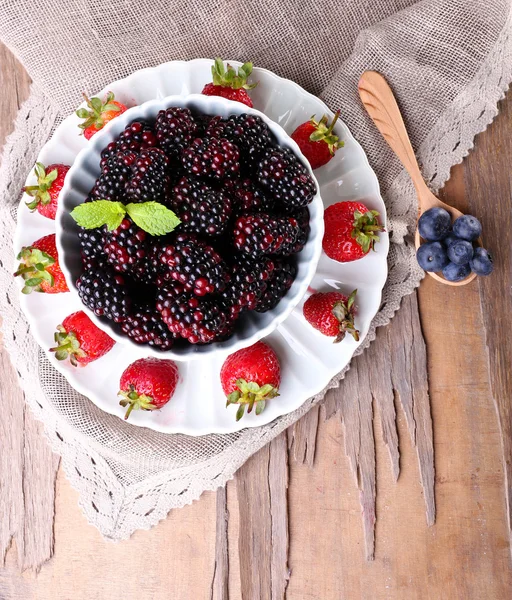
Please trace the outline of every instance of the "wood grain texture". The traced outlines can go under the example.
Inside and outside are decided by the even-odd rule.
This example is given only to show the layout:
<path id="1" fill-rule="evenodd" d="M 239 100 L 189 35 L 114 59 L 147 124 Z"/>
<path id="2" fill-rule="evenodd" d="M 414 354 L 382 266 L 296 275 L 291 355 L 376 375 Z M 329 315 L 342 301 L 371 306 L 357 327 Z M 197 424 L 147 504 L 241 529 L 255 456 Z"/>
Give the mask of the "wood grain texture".
<path id="1" fill-rule="evenodd" d="M 362 514 L 365 546 L 365 555 L 367 560 L 373 560 L 375 545 L 375 516 L 376 482 L 375 443 L 373 429 L 373 421 L 372 398 L 369 380 L 363 368 L 362 361 L 356 360 L 348 372 L 339 391 L 342 395 L 341 409 L 340 413 L 343 425 L 345 445 L 345 450 L 356 483 L 359 489 Z"/>
<path id="2" fill-rule="evenodd" d="M 35 421 L 24 401 L 14 369 L 0 343 L 0 437 L 0 566 L 3 562 L 8 548 L 15 542 L 18 566 L 22 569 L 37 568 L 52 556 L 54 544 L 53 529 L 55 480 L 59 461 L 58 457 L 52 454 L 47 442 L 43 437 L 41 424 Z M 13 126 L 13 121 L 21 104 L 29 93 L 29 78 L 10 53 L 0 44 L 0 90 L 9 90 L 11 93 L 0 93 L 0 149 Z"/>
<path id="3" fill-rule="evenodd" d="M 318 405 L 308 411 L 308 413 L 291 427 L 288 438 L 289 442 L 289 447 L 292 452 L 294 460 L 307 464 L 312 468 L 314 461 L 319 416 L 320 406 Z"/>
<path id="4" fill-rule="evenodd" d="M 216 529 L 215 552 L 215 561 L 211 594 L 211 600 L 229 600 L 229 562 L 228 531 L 229 513 L 227 507 L 227 487 L 217 489 L 216 500 Z"/>
<path id="5" fill-rule="evenodd" d="M 512 104 L 509 93 L 508 100 L 500 103 L 500 114 L 485 134 L 477 138 L 474 152 L 468 157 L 464 174 L 468 208 L 476 215 L 485 215 L 483 222 L 483 241 L 493 255 L 495 262 L 495 272 L 491 277 L 479 279 L 482 316 L 486 334 L 486 343 L 488 348 L 493 396 L 501 431 L 504 464 L 509 535 L 512 535 L 512 344 L 510 336 L 512 329 L 512 219 L 511 215 L 512 183 L 510 172 L 512 153 Z"/>
<path id="6" fill-rule="evenodd" d="M 167 519 L 151 530 L 136 532 L 130 540 L 116 543 L 104 540 L 98 530 L 88 524 L 78 505 L 78 493 L 69 485 L 61 469 L 58 474 L 55 513 L 55 552 L 53 558 L 43 566 L 37 574 L 31 571 L 20 575 L 12 553 L 8 554 L 6 569 L 0 571 L 0 599 L 5 600 L 109 600 L 160 600 L 179 599 L 210 600 L 215 558 L 216 495 L 212 493 L 205 494 L 200 502 L 171 513 Z M 23 596 L 17 592 L 21 585 L 25 585 Z"/>
<path id="7" fill-rule="evenodd" d="M 288 565 L 289 539 L 288 508 L 287 493 L 289 480 L 288 471 L 287 436 L 285 431 L 273 440 L 270 446 L 269 477 L 269 486 L 271 503 L 271 600 L 284 600 L 290 576 Z"/>
<path id="8" fill-rule="evenodd" d="M 238 534 L 241 588 L 242 600 L 284 600 L 289 574 L 287 565 L 288 547 L 288 517 L 287 494 L 288 480 L 287 447 L 286 432 L 283 432 L 270 443 L 250 458 L 239 471 L 236 477 L 239 512 L 239 530 Z"/>
<path id="9" fill-rule="evenodd" d="M 400 472 L 398 439 L 394 401 L 395 395 L 402 404 L 412 441 L 416 449 L 426 505 L 427 523 L 431 525 L 435 517 L 432 427 L 428 390 L 425 345 L 418 316 L 416 292 L 403 299 L 401 308 L 390 326 L 377 332 L 376 340 L 364 353 L 353 360 L 351 368 L 337 390 L 330 391 L 325 398 L 325 414 L 327 419 L 339 411 L 344 427 L 345 451 L 360 492 L 360 496 L 365 540 L 365 552 L 367 560 L 373 560 L 375 546 L 376 466 L 374 433 L 374 402 L 378 409 L 375 426 L 380 426 L 384 442 L 388 450 L 393 480 L 397 480 Z M 313 447 L 313 440 L 308 444 Z"/>
<path id="10" fill-rule="evenodd" d="M 426 507 L 426 520 L 428 525 L 432 525 L 435 519 L 433 434 L 428 387 L 426 348 L 419 320 L 416 292 L 403 298 L 401 306 L 393 320 L 393 327 L 388 329 L 389 350 L 391 358 L 391 374 L 394 388 L 404 411 L 410 435 L 418 456 L 420 477 L 423 489 Z"/>

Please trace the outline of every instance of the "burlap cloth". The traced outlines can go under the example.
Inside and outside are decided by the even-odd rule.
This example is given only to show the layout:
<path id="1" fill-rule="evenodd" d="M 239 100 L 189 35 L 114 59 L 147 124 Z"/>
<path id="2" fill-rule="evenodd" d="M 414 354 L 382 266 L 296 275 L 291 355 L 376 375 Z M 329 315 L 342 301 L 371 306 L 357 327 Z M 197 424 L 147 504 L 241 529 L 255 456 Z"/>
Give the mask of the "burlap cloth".
<path id="1" fill-rule="evenodd" d="M 12 239 L 20 188 L 40 149 L 61 119 L 79 103 L 82 90 L 92 93 L 135 70 L 175 59 L 221 56 L 241 60 L 248 59 L 294 81 L 323 98 L 332 109 L 341 108 L 343 118 L 366 151 L 380 181 L 392 232 L 389 280 L 385 288 L 382 307 L 363 346 L 367 346 L 374 337 L 375 327 L 388 323 L 404 295 L 410 293 L 422 278 L 406 235 L 414 226 L 416 206 L 412 185 L 365 114 L 358 99 L 356 85 L 361 72 L 370 68 L 382 72 L 393 85 L 425 175 L 434 191 L 444 183 L 453 164 L 460 162 L 472 146 L 474 136 L 489 124 L 512 77 L 510 0 L 315 0 L 310 2 L 289 0 L 190 0 L 181 4 L 167 0 L 0 0 L 0 38 L 14 51 L 34 80 L 31 95 L 20 111 L 15 131 L 6 144 L 0 178 L 0 304 L 4 321 L 5 343 L 18 372 L 28 402 L 43 423 L 55 451 L 61 454 L 67 475 L 80 494 L 83 511 L 106 538 L 123 539 L 139 528 L 150 528 L 172 508 L 188 504 L 203 492 L 225 484 L 248 457 L 308 411 L 324 394 L 308 400 L 300 409 L 263 427 L 228 435 L 212 435 L 199 438 L 161 434 L 131 426 L 97 409 L 88 399 L 76 393 L 52 367 L 32 338 L 27 323 L 19 308 L 17 288 L 12 279 L 13 264 Z M 327 387 L 339 385 L 342 372 Z"/>

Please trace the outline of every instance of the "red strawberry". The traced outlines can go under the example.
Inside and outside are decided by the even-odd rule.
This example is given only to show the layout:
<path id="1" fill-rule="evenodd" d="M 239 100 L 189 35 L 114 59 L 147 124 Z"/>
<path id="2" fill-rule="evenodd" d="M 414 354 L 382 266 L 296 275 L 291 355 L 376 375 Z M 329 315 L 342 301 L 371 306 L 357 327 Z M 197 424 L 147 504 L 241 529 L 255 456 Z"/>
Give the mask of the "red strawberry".
<path id="1" fill-rule="evenodd" d="M 45 168 L 44 164 L 37 162 L 35 168 L 35 173 L 37 177 L 37 185 L 24 187 L 23 192 L 34 198 L 31 202 L 27 203 L 27 207 L 32 211 L 37 210 L 42 215 L 50 219 L 54 220 L 56 214 L 58 198 L 64 184 L 65 177 L 70 167 L 62 164 L 52 164 Z"/>
<path id="2" fill-rule="evenodd" d="M 78 311 L 66 317 L 61 325 L 57 325 L 57 331 L 54 336 L 55 341 L 57 345 L 49 350 L 55 353 L 57 360 L 65 360 L 69 357 L 70 363 L 76 367 L 78 363 L 85 365 L 105 355 L 113 346 L 115 342 L 107 334 L 97 327 L 83 311 Z"/>
<path id="3" fill-rule="evenodd" d="M 109 92 L 106 97 L 103 103 L 100 98 L 94 97 L 90 99 L 84 94 L 83 95 L 86 101 L 89 110 L 85 108 L 81 108 L 76 111 L 76 115 L 80 118 L 85 119 L 79 126 L 83 131 L 85 138 L 88 140 L 97 132 L 103 128 L 107 123 L 127 110 L 125 105 L 115 100 L 113 92 Z"/>
<path id="4" fill-rule="evenodd" d="M 323 239 L 323 248 L 328 257 L 339 262 L 350 262 L 364 257 L 369 251 L 374 249 L 375 242 L 379 240 L 378 232 L 384 230 L 379 221 L 379 213 L 374 210 L 369 210 L 363 203 L 351 201 L 345 201 L 329 206 L 324 213 L 325 231 Z"/>
<path id="5" fill-rule="evenodd" d="M 266 401 L 279 395 L 278 390 L 280 382 L 280 364 L 275 352 L 263 342 L 257 342 L 256 344 L 238 351 L 228 357 L 223 364 L 220 374 L 221 385 L 227 397 L 226 407 L 232 404 L 241 404 L 236 414 L 236 421 L 240 420 L 244 414 L 246 406 L 248 406 L 247 412 L 250 413 L 255 403 L 257 416 L 264 410 Z"/>
<path id="6" fill-rule="evenodd" d="M 52 293 L 68 292 L 69 290 L 62 272 L 60 268 L 55 240 L 55 234 L 51 234 L 41 238 L 28 247 L 23 247 L 16 259 L 21 261 L 14 276 L 22 276 L 25 281 L 25 285 L 22 291 L 25 294 L 29 294 L 33 291 Z"/>
<path id="7" fill-rule="evenodd" d="M 222 60 L 217 58 L 211 68 L 213 83 L 206 84 L 201 93 L 210 96 L 220 96 L 227 99 L 240 102 L 252 108 L 253 104 L 251 99 L 246 90 L 253 89 L 258 83 L 248 84 L 247 80 L 252 72 L 252 63 L 248 62 L 239 67 L 237 73 L 233 67 L 228 64 L 226 69 Z"/>
<path id="8" fill-rule="evenodd" d="M 359 332 L 355 327 L 354 322 L 356 289 L 348 297 L 339 292 L 315 293 L 307 299 L 304 305 L 303 312 L 305 318 L 314 328 L 320 331 L 324 336 L 335 337 L 334 343 L 337 343 L 343 340 L 347 332 L 351 334 L 357 342 L 359 339 Z"/>
<path id="9" fill-rule="evenodd" d="M 304 155 L 310 163 L 312 169 L 316 169 L 328 163 L 334 155 L 337 149 L 343 147 L 344 143 L 333 132 L 334 126 L 339 117 L 340 112 L 338 109 L 330 125 L 328 123 L 328 116 L 324 115 L 318 123 L 313 117 L 308 121 L 298 126 L 291 135 Z"/>
<path id="10" fill-rule="evenodd" d="M 128 407 L 125 417 L 127 420 L 133 409 L 150 410 L 155 410 L 163 407 L 172 397 L 175 391 L 179 377 L 178 369 L 175 363 L 171 360 L 152 358 L 144 358 L 137 360 L 127 367 L 121 376 L 119 397 L 121 397 L 120 406 Z"/>

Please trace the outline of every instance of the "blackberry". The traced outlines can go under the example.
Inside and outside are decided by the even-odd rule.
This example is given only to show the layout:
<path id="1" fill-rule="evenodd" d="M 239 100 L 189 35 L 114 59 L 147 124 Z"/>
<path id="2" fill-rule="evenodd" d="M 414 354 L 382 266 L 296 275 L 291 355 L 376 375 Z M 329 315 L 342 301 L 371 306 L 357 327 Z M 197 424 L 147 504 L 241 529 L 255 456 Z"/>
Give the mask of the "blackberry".
<path id="1" fill-rule="evenodd" d="M 197 113 L 192 115 L 197 126 L 196 137 L 205 137 L 206 133 L 211 122 L 215 119 L 220 119 L 220 117 L 211 116 L 211 115 Z"/>
<path id="2" fill-rule="evenodd" d="M 299 226 L 299 233 L 295 243 L 290 246 L 284 254 L 295 254 L 302 251 L 308 240 L 310 231 L 310 224 L 309 226 L 310 218 L 309 209 L 305 207 L 288 213 L 288 216 L 295 218 Z"/>
<path id="3" fill-rule="evenodd" d="M 174 242 L 162 248 L 160 261 L 167 267 L 169 278 L 180 282 L 184 287 L 185 291 L 192 292 L 197 296 L 222 292 L 226 286 L 228 278 L 227 268 L 221 256 L 210 246 L 201 240 L 185 234 L 179 234 Z"/>
<path id="4" fill-rule="evenodd" d="M 170 188 L 170 178 L 167 172 L 169 160 L 162 150 L 155 148 L 149 148 L 141 152 L 133 163 L 132 167 L 133 173 L 125 188 L 126 194 L 126 198 L 128 202 L 145 202 L 149 201 L 164 202 L 168 199 Z"/>
<path id="5" fill-rule="evenodd" d="M 221 301 L 213 298 L 199 298 L 189 293 L 175 294 L 172 289 L 165 292 L 160 292 L 157 299 L 157 308 L 171 332 L 193 344 L 206 344 L 214 341 L 218 338 L 228 334 L 232 321 L 229 310 Z"/>
<path id="6" fill-rule="evenodd" d="M 270 130 L 266 124 L 260 117 L 246 114 L 237 115 L 233 115 L 226 120 L 215 117 L 210 123 L 206 131 L 206 135 L 215 138 L 223 137 L 237 145 L 240 151 L 241 162 L 245 170 L 249 173 L 253 172 L 257 166 L 265 150 L 274 143 L 274 138 Z"/>
<path id="7" fill-rule="evenodd" d="M 105 242 L 105 231 L 104 227 L 99 227 L 101 228 L 87 229 L 80 228 L 78 235 L 80 243 L 82 256 L 85 259 L 91 259 L 102 256 Z"/>
<path id="8" fill-rule="evenodd" d="M 144 257 L 133 266 L 131 270 L 131 275 L 138 281 L 142 283 L 159 285 L 159 277 L 164 273 L 164 267 L 160 259 L 162 248 L 165 243 L 165 236 L 149 236 L 147 240 L 146 251 Z"/>
<path id="9" fill-rule="evenodd" d="M 274 208 L 275 202 L 272 196 L 264 192 L 252 183 L 251 179 L 236 179 L 225 183 L 225 189 L 232 200 L 233 212 L 236 216 L 259 212 L 273 212 Z"/>
<path id="10" fill-rule="evenodd" d="M 235 223 L 234 230 L 234 246 L 240 251 L 255 258 L 265 255 L 274 254 L 288 255 L 292 251 L 300 233 L 298 222 L 292 217 L 275 217 L 266 213 L 257 213 L 257 214 L 239 217 Z"/>
<path id="11" fill-rule="evenodd" d="M 182 153 L 181 157 L 182 165 L 187 172 L 195 176 L 221 181 L 226 178 L 234 176 L 240 171 L 240 153 L 238 147 L 224 138 L 196 138 Z"/>
<path id="12" fill-rule="evenodd" d="M 181 221 L 180 227 L 182 231 L 215 236 L 222 234 L 227 228 L 232 211 L 231 201 L 227 195 L 203 182 L 187 177 L 183 177 L 174 188 L 174 192 L 171 206 Z"/>
<path id="13" fill-rule="evenodd" d="M 104 233 L 105 244 L 104 249 L 108 262 L 119 272 L 130 271 L 143 260 L 146 254 L 146 250 L 148 234 L 137 226 L 133 222 L 129 217 L 125 217 L 117 229 Z"/>
<path id="14" fill-rule="evenodd" d="M 280 301 L 286 294 L 294 282 L 297 272 L 296 266 L 290 262 L 280 261 L 275 261 L 275 268 L 272 277 L 268 283 L 267 287 L 261 298 L 254 309 L 258 312 L 265 312 L 274 309 Z"/>
<path id="15" fill-rule="evenodd" d="M 102 269 L 110 267 L 105 255 L 99 255 L 96 257 L 87 257 L 82 255 L 82 266 L 84 271 L 89 269 L 96 268 L 100 268 Z"/>
<path id="16" fill-rule="evenodd" d="M 165 324 L 159 311 L 150 306 L 142 306 L 135 309 L 133 313 L 129 315 L 121 325 L 121 330 L 138 344 L 145 344 L 161 350 L 169 350 L 174 344 L 176 337 Z"/>
<path id="17" fill-rule="evenodd" d="M 77 281 L 78 292 L 83 304 L 93 311 L 98 316 L 104 316 L 118 323 L 125 321 L 129 313 L 131 303 L 124 278 L 112 269 L 102 269 L 98 267 L 94 267 L 81 274 Z"/>
<path id="18" fill-rule="evenodd" d="M 275 267 L 274 261 L 267 257 L 256 260 L 242 256 L 237 256 L 235 259 L 230 271 L 230 280 L 228 285 L 222 296 L 230 306 L 237 306 L 241 309 L 254 310 L 267 288 L 268 283 L 272 278 Z"/>
<path id="19" fill-rule="evenodd" d="M 103 169 L 109 157 L 118 152 L 126 152 L 128 151 L 138 153 L 142 150 L 152 147 L 156 147 L 158 143 L 156 135 L 152 127 L 145 120 L 137 120 L 128 125 L 115 141 L 111 142 L 101 153 L 101 160 L 100 164 Z"/>
<path id="20" fill-rule="evenodd" d="M 178 159 L 181 153 L 198 134 L 198 127 L 189 109 L 176 107 L 171 107 L 158 113 L 156 120 L 155 127 L 156 134 L 159 145 L 171 159 Z"/>
<path id="21" fill-rule="evenodd" d="M 95 200 L 102 199 L 114 201 L 124 201 L 125 195 L 125 188 L 127 184 L 132 176 L 132 166 L 138 157 L 135 153 L 127 152 L 119 152 L 109 157 L 103 166 L 102 172 L 96 182 L 89 195 L 90 200 Z"/>
<path id="22" fill-rule="evenodd" d="M 267 149 L 257 169 L 257 179 L 260 186 L 271 193 L 277 201 L 289 208 L 301 208 L 310 203 L 316 193 L 316 185 L 305 167 L 289 149 L 277 148 Z"/>

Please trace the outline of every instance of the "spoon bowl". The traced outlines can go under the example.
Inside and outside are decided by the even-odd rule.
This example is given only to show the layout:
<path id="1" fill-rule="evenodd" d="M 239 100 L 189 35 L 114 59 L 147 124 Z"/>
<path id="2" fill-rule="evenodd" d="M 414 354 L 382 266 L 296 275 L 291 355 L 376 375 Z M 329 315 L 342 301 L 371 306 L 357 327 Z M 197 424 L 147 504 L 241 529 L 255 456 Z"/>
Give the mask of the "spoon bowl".
<path id="1" fill-rule="evenodd" d="M 418 219 L 426 211 L 434 207 L 441 207 L 449 212 L 453 222 L 464 213 L 448 205 L 437 198 L 430 190 L 426 184 L 421 173 L 399 108 L 393 93 L 390 87 L 382 75 L 374 71 L 365 71 L 359 80 L 358 89 L 361 100 L 372 120 L 411 177 L 418 196 Z M 457 282 L 448 281 L 442 275 L 432 272 L 426 272 L 433 278 L 443 284 L 453 286 L 460 286 L 468 284 L 475 279 L 476 274 L 472 273 L 462 280 Z M 416 250 L 421 244 L 421 238 L 417 228 L 415 234 L 415 244 Z M 482 245 L 480 237 L 476 244 Z"/>

